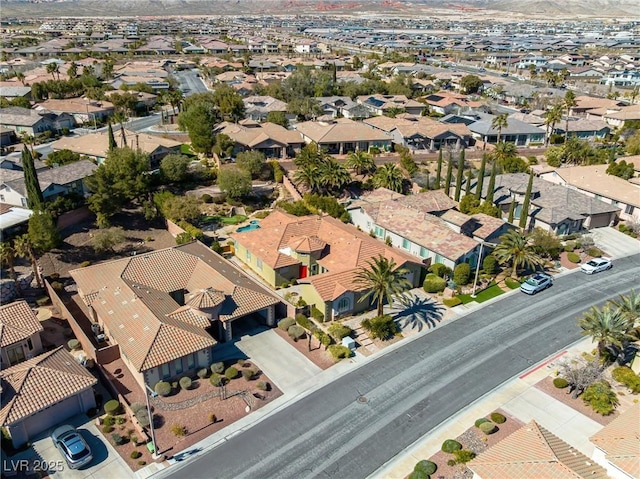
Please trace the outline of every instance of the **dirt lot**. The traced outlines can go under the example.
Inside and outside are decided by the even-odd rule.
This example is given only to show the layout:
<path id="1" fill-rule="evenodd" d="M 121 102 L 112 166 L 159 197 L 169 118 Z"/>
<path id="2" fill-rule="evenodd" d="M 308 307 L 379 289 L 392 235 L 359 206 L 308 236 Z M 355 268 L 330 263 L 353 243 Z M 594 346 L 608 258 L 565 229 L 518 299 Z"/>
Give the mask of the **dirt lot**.
<path id="1" fill-rule="evenodd" d="M 139 210 L 125 210 L 113 218 L 112 224 L 123 228 L 126 239 L 124 243 L 115 247 L 113 252 L 96 253 L 91 243 L 93 235 L 97 229 L 92 220 L 83 221 L 63 230 L 61 234 L 63 241 L 62 246 L 42 256 L 39 262 L 45 276 L 49 276 L 55 273 L 67 278 L 69 270 L 77 268 L 84 262 L 88 261 L 93 264 L 129 256 L 134 252 L 141 253 L 165 248 L 176 245 L 174 238 L 167 231 L 162 221 L 148 222 Z"/>

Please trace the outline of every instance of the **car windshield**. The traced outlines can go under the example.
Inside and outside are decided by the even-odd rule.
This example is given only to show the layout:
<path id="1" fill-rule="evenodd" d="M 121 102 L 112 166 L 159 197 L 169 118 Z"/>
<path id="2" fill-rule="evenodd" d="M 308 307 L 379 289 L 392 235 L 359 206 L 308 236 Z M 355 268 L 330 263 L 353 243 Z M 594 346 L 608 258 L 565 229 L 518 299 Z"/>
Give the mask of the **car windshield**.
<path id="1" fill-rule="evenodd" d="M 587 265 L 591 266 L 595 266 L 594 267 L 599 265 L 599 263 L 593 260 L 592 260 L 588 262 L 587 261 Z"/>
<path id="2" fill-rule="evenodd" d="M 537 279 L 533 278 L 530 278 L 526 280 L 526 284 L 533 285 L 531 286 L 535 286 L 539 285 L 539 281 Z"/>

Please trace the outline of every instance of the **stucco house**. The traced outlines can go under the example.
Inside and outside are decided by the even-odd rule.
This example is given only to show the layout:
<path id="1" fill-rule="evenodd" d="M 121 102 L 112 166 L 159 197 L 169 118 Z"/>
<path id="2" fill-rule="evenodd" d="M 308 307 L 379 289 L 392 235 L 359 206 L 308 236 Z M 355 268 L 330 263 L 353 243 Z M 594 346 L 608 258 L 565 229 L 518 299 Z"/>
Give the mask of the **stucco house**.
<path id="1" fill-rule="evenodd" d="M 295 129 L 301 134 L 303 139 L 307 144 L 313 142 L 331 154 L 346 154 L 352 151 L 367 151 L 372 147 L 376 147 L 382 150 L 390 150 L 392 141 L 391 136 L 384 132 L 375 130 L 363 123 L 344 118 L 332 119 L 333 120 L 303 122 L 295 125 Z"/>
<path id="2" fill-rule="evenodd" d="M 511 142 L 518 146 L 542 146 L 545 138 L 545 130 L 513 118 L 509 118 L 508 124 L 500 133 L 500 141 Z M 495 144 L 498 140 L 498 130 L 491 125 L 495 117 L 490 115 L 483 115 L 479 120 L 468 125 L 474 137 L 486 143 Z"/>
<path id="3" fill-rule="evenodd" d="M 187 244 L 74 270 L 70 272 L 77 285 L 78 293 L 87 307 L 90 320 L 101 325 L 110 343 L 119 345 L 121 359 L 142 388 L 146 385 L 153 387 L 158 381 L 195 373 L 198 369 L 209 367 L 215 355 L 214 347 L 217 343 L 233 339 L 233 326 L 248 317 L 274 327 L 276 319 L 276 306 L 280 304 L 280 299 L 229 262 L 199 242 Z"/>
<path id="4" fill-rule="evenodd" d="M 298 217 L 276 210 L 260 222 L 259 228 L 251 231 L 237 232 L 229 236 L 234 240 L 235 255 L 273 288 L 297 281 L 305 302 L 318 308 L 327 320 L 364 311 L 371 309 L 371 300 L 361 301 L 364 289 L 354 281 L 358 271 L 380 255 L 394 260 L 398 268 L 405 267 L 409 271 L 406 276 L 413 287 L 419 286 L 422 266 L 418 259 L 401 250 L 388 246 L 355 227 L 328 216 L 308 216 Z"/>
<path id="5" fill-rule="evenodd" d="M 235 142 L 234 153 L 251 150 L 262 152 L 266 158 L 279 158 L 283 159 L 295 156 L 296 152 L 300 150 L 305 143 L 302 138 L 301 134 L 295 131 L 289 130 L 277 124 L 268 122 L 258 123 L 248 118 L 237 123 L 233 123 L 225 122 L 221 123 L 214 128 L 214 133 L 227 135 Z"/>
<path id="6" fill-rule="evenodd" d="M 85 413 L 96 406 L 93 388 L 98 381 L 85 367 L 80 365 L 73 356 L 61 347 L 55 349 L 1 371 L 2 395 L 0 414 L 0 426 L 7 429 L 15 448 L 21 446 L 37 435 L 49 429 L 72 416 Z"/>
<path id="7" fill-rule="evenodd" d="M 0 365 L 3 369 L 29 359 L 41 353 L 43 349 L 40 333 L 44 330 L 40 322 L 26 301 L 22 300 L 0 306 Z"/>
<path id="8" fill-rule="evenodd" d="M 55 124 L 51 117 L 30 109 L 19 107 L 0 108 L 0 126 L 14 131 L 17 135 L 26 134 L 34 136 L 47 131 L 53 131 L 56 129 Z"/>

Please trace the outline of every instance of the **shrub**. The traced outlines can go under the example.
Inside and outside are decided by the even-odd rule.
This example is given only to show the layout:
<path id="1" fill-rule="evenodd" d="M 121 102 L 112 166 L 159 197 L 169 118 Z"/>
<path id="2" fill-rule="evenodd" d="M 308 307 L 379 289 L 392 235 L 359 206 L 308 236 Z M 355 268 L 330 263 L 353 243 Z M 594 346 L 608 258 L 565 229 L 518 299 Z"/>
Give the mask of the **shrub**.
<path id="1" fill-rule="evenodd" d="M 475 458 L 476 454 L 473 452 L 469 450 L 457 450 L 459 451 L 454 451 L 454 457 L 457 464 L 465 464 Z"/>
<path id="2" fill-rule="evenodd" d="M 471 273 L 471 269 L 469 263 L 460 263 L 454 267 L 453 280 L 457 285 L 464 285 L 468 284 Z"/>
<path id="3" fill-rule="evenodd" d="M 334 337 L 337 341 L 341 341 L 343 338 L 351 335 L 353 331 L 350 327 L 343 324 L 339 322 L 335 322 L 329 326 L 328 331 L 330 335 Z"/>
<path id="4" fill-rule="evenodd" d="M 256 373 L 254 370 L 250 369 L 245 369 L 242 371 L 242 375 L 244 379 L 248 381 L 254 379 Z"/>
<path id="5" fill-rule="evenodd" d="M 155 385 L 154 390 L 157 394 L 164 397 L 164 396 L 168 396 L 171 392 L 172 388 L 170 383 L 164 381 L 160 381 Z"/>
<path id="6" fill-rule="evenodd" d="M 497 429 L 495 424 L 491 422 L 486 422 L 481 424 L 480 424 L 479 428 L 484 434 L 489 435 L 495 433 Z"/>
<path id="7" fill-rule="evenodd" d="M 173 434 L 178 437 L 182 437 L 186 435 L 187 431 L 185 427 L 177 424 L 173 424 L 170 429 Z"/>
<path id="8" fill-rule="evenodd" d="M 575 251 L 576 247 L 576 243 L 574 242 L 567 242 L 564 246 L 564 251 L 567 252 L 571 252 Z"/>
<path id="9" fill-rule="evenodd" d="M 512 289 L 516 289 L 520 287 L 521 285 L 522 284 L 518 281 L 512 278 L 507 277 L 506 279 L 505 277 L 505 283 L 508 288 Z"/>
<path id="10" fill-rule="evenodd" d="M 454 307 L 459 305 L 463 303 L 462 302 L 459 297 L 454 297 L 446 299 L 443 300 L 443 304 L 448 307 Z"/>
<path id="11" fill-rule="evenodd" d="M 421 471 L 417 471 L 413 470 L 407 477 L 407 479 L 430 479 L 430 476 Z"/>
<path id="12" fill-rule="evenodd" d="M 79 266 L 80 268 L 84 268 L 89 266 L 91 265 L 91 261 L 82 261 Z"/>
<path id="13" fill-rule="evenodd" d="M 569 385 L 568 381 L 565 379 L 560 377 L 556 377 L 553 381 L 553 385 L 557 388 L 562 389 L 568 387 Z"/>
<path id="14" fill-rule="evenodd" d="M 475 421 L 474 425 L 479 428 L 481 424 L 488 422 L 490 422 L 489 419 L 482 417 L 484 418 L 480 418 Z"/>
<path id="15" fill-rule="evenodd" d="M 220 387 L 224 385 L 223 378 L 222 374 L 217 373 L 213 373 L 210 378 L 210 382 L 212 385 L 216 387 Z"/>
<path id="16" fill-rule="evenodd" d="M 180 377 L 179 384 L 181 389 L 186 390 L 190 389 L 192 385 L 192 379 L 186 376 L 181 378 Z"/>
<path id="17" fill-rule="evenodd" d="M 328 334 L 321 330 L 316 330 L 315 332 L 314 330 L 314 335 L 320 342 L 326 348 L 332 344 L 333 342 L 333 338 Z"/>
<path id="18" fill-rule="evenodd" d="M 579 263 L 580 261 L 580 256 L 577 254 L 572 252 L 568 252 L 570 253 L 567 253 L 567 258 L 570 262 L 575 263 Z"/>
<path id="19" fill-rule="evenodd" d="M 130 435 L 130 437 L 129 438 L 132 443 L 137 446 L 139 442 L 139 441 L 138 437 L 134 435 Z"/>
<path id="20" fill-rule="evenodd" d="M 123 417 L 117 417 L 116 416 L 115 421 L 117 425 L 121 425 L 125 423 L 126 421 L 127 420 Z"/>
<path id="21" fill-rule="evenodd" d="M 497 412 L 493 412 L 490 416 L 491 420 L 492 421 L 497 424 L 502 424 L 506 422 L 506 417 L 502 414 Z"/>
<path id="22" fill-rule="evenodd" d="M 116 400 L 109 400 L 104 406 L 105 413 L 111 416 L 118 414 L 120 409 L 120 403 Z"/>
<path id="23" fill-rule="evenodd" d="M 297 324 L 306 329 L 310 331 L 314 331 L 317 327 L 317 326 L 314 322 L 304 315 L 300 314 L 296 315 L 296 320 Z"/>
<path id="24" fill-rule="evenodd" d="M 137 402 L 133 402 L 130 407 L 131 411 L 135 414 L 139 412 L 141 410 L 146 410 L 146 405 L 142 403 Z"/>
<path id="25" fill-rule="evenodd" d="M 336 362 L 340 361 L 341 359 L 350 357 L 351 353 L 350 349 L 342 345 L 335 344 L 328 346 L 328 350 L 331 355 Z"/>
<path id="26" fill-rule="evenodd" d="M 70 339 L 67 344 L 70 350 L 76 350 L 80 348 L 80 342 L 76 339 Z"/>
<path id="27" fill-rule="evenodd" d="M 57 292 L 61 292 L 62 291 L 64 287 L 63 284 L 57 281 L 55 281 L 51 283 L 51 287 Z"/>
<path id="28" fill-rule="evenodd" d="M 617 367 L 612 371 L 612 376 L 614 380 L 626 386 L 635 394 L 640 392 L 640 376 L 634 373 L 632 369 L 625 366 Z"/>
<path id="29" fill-rule="evenodd" d="M 198 370 L 197 375 L 200 379 L 205 379 L 208 375 L 208 370 L 205 368 L 203 368 Z"/>
<path id="30" fill-rule="evenodd" d="M 133 459 L 138 459 L 143 454 L 136 450 L 135 450 L 130 453 L 130 458 Z"/>
<path id="31" fill-rule="evenodd" d="M 445 289 L 447 284 L 446 280 L 432 273 L 428 273 L 426 277 L 423 284 L 423 289 L 428 293 L 437 293 L 441 292 Z"/>
<path id="32" fill-rule="evenodd" d="M 288 329 L 292 326 L 296 324 L 296 320 L 295 319 L 290 317 L 287 317 L 278 322 L 278 328 L 284 331 L 288 331 Z"/>
<path id="33" fill-rule="evenodd" d="M 173 389 L 177 389 L 179 385 L 178 381 L 173 381 L 171 384 L 171 388 Z"/>
<path id="34" fill-rule="evenodd" d="M 112 416 L 106 416 L 103 420 L 103 425 L 108 426 L 113 426 L 115 423 L 115 418 Z"/>
<path id="35" fill-rule="evenodd" d="M 224 371 L 225 370 L 223 362 L 215 362 L 217 363 L 213 363 L 210 368 L 212 373 L 217 374 L 222 374 Z"/>
<path id="36" fill-rule="evenodd" d="M 434 263 L 428 268 L 428 272 L 436 275 L 442 278 L 446 276 L 450 276 L 451 274 L 451 269 L 443 264 L 439 263 Z"/>
<path id="37" fill-rule="evenodd" d="M 213 203 L 213 198 L 211 195 L 204 193 L 200 198 L 203 203 L 207 203 L 208 204 Z"/>
<path id="38" fill-rule="evenodd" d="M 610 415 L 614 410 L 618 403 L 617 397 L 615 393 L 608 384 L 603 381 L 598 381 L 587 387 L 582 395 L 583 400 L 587 404 L 596 412 L 602 415 Z"/>
<path id="39" fill-rule="evenodd" d="M 588 249 L 587 254 L 592 257 L 598 257 L 598 258 L 602 256 L 602 252 L 600 249 L 593 247 Z"/>
<path id="40" fill-rule="evenodd" d="M 111 433 L 114 429 L 114 427 L 110 425 L 104 425 L 102 428 L 102 432 L 106 434 Z"/>
<path id="41" fill-rule="evenodd" d="M 305 329 L 302 327 L 298 325 L 294 325 L 290 327 L 289 327 L 287 331 L 287 332 L 291 339 L 295 341 L 304 337 L 305 335 Z"/>
<path id="42" fill-rule="evenodd" d="M 266 391 L 270 390 L 270 386 L 269 383 L 260 381 L 262 382 L 258 382 L 256 386 L 257 388 L 258 389 L 262 391 Z"/>
<path id="43" fill-rule="evenodd" d="M 142 427 L 148 427 L 150 424 L 150 420 L 147 409 L 144 409 L 139 411 L 134 415 Z"/>
<path id="44" fill-rule="evenodd" d="M 457 441 L 452 439 L 448 439 L 443 442 L 441 449 L 442 451 L 448 453 L 452 453 L 456 451 L 461 450 L 462 448 L 461 444 Z"/>
<path id="45" fill-rule="evenodd" d="M 314 304 L 311 309 L 311 317 L 315 320 L 320 322 L 324 322 L 324 315 Z"/>
<path id="46" fill-rule="evenodd" d="M 483 259 L 482 267 L 485 274 L 493 275 L 493 274 L 497 273 L 498 269 L 498 262 L 497 260 L 494 256 L 491 255 L 487 256 Z"/>
<path id="47" fill-rule="evenodd" d="M 113 441 L 116 446 L 124 444 L 126 439 L 124 437 L 117 433 L 113 433 L 111 436 Z"/>
<path id="48" fill-rule="evenodd" d="M 50 299 L 48 296 L 44 296 L 42 297 L 37 299 L 36 301 L 36 305 L 39 306 L 45 306 L 50 303 Z"/>
<path id="49" fill-rule="evenodd" d="M 421 460 L 414 466 L 414 471 L 418 472 L 418 471 L 423 473 L 428 476 L 433 475 L 437 470 L 437 465 L 431 461 L 425 460 Z"/>
<path id="50" fill-rule="evenodd" d="M 239 371 L 234 367 L 228 367 L 224 374 L 226 378 L 230 380 L 237 378 L 239 375 Z"/>
<path id="51" fill-rule="evenodd" d="M 361 322 L 362 326 L 369 334 L 372 339 L 379 339 L 384 340 L 393 337 L 397 331 L 397 326 L 392 317 L 388 315 L 384 315 L 378 317 L 368 318 Z"/>

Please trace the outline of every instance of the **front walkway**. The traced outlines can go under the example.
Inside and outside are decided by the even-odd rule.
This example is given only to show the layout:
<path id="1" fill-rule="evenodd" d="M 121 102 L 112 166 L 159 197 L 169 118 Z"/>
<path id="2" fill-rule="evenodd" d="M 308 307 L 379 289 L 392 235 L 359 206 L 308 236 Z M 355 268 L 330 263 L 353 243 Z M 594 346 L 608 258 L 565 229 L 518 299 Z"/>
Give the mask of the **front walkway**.
<path id="1" fill-rule="evenodd" d="M 274 330 L 270 329 L 253 335 L 246 335 L 234 344 L 241 351 L 264 372 L 285 395 L 295 395 L 301 391 L 300 386 L 307 380 L 319 374 L 322 370 L 299 352 L 282 338 Z"/>

